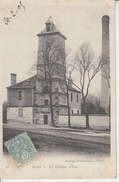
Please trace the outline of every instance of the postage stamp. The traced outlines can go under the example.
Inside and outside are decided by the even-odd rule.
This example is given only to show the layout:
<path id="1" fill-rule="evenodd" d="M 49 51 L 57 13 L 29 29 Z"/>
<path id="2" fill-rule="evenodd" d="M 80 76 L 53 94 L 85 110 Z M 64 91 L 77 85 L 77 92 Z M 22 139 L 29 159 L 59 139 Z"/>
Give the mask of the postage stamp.
<path id="1" fill-rule="evenodd" d="M 39 158 L 39 156 L 34 146 L 27 133 L 25 132 L 23 132 L 23 133 L 19 135 L 4 143 L 4 144 L 7 148 L 7 149 L 11 155 L 17 166 L 19 168 L 23 167 L 24 165 L 38 158 Z"/>

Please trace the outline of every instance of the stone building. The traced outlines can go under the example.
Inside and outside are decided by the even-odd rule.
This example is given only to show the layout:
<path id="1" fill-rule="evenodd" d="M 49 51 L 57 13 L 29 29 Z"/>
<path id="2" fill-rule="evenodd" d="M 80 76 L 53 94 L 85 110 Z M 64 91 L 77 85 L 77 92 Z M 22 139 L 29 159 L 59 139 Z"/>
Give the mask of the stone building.
<path id="1" fill-rule="evenodd" d="M 49 125 L 51 124 L 51 112 L 53 113 L 53 117 L 55 125 L 59 125 L 59 115 L 68 115 L 67 99 L 66 95 L 67 91 L 66 82 L 65 51 L 65 43 L 66 37 L 63 35 L 61 33 L 52 21 L 49 20 L 45 23 L 46 25 L 45 29 L 41 33 L 37 34 L 38 38 L 38 43 L 37 66 L 37 74 L 34 76 L 19 83 L 16 83 L 16 74 L 11 74 L 11 86 L 7 87 L 8 93 L 7 119 L 11 121 L 23 122 L 36 124 Z M 74 88 L 69 83 L 68 88 L 69 101 L 70 111 L 72 115 L 81 115 L 81 92 Z"/>

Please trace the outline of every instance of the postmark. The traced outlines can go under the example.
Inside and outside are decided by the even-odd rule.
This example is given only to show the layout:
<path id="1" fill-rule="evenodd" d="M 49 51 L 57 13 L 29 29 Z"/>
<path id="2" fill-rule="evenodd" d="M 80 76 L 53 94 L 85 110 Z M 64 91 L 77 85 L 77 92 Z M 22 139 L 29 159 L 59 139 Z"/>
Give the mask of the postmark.
<path id="1" fill-rule="evenodd" d="M 4 144 L 7 148 L 7 149 L 11 155 L 16 164 L 18 168 L 18 169 L 22 167 L 32 161 L 38 158 L 39 158 L 39 156 L 32 142 L 26 132 L 24 132 L 19 135 L 4 143 Z"/>

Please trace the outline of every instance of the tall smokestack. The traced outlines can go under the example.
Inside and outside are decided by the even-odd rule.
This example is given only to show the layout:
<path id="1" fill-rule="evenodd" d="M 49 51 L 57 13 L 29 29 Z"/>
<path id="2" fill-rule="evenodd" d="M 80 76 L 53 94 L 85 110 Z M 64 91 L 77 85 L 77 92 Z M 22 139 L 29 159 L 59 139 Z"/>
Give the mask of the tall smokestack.
<path id="1" fill-rule="evenodd" d="M 17 75 L 13 73 L 11 73 L 11 86 L 15 85 L 16 83 L 16 77 Z"/>
<path id="2" fill-rule="evenodd" d="M 109 81 L 110 82 L 109 78 L 110 70 L 110 57 L 109 40 L 109 20 L 110 20 L 109 16 L 105 15 L 102 18 L 102 61 L 104 65 L 101 70 L 101 95 L 100 102 L 101 100 L 101 105 L 106 111 L 109 107 L 109 103 L 110 91 Z"/>
<path id="3" fill-rule="evenodd" d="M 108 60 L 106 61 L 109 61 L 109 19 L 110 21 L 109 16 L 106 15 L 102 17 L 102 57 L 105 58 L 105 56 Z"/>

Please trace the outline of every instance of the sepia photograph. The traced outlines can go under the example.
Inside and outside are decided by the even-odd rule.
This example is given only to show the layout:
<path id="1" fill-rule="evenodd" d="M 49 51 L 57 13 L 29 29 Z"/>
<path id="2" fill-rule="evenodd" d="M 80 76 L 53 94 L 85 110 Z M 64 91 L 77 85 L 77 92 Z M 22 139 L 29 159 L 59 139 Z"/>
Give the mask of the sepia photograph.
<path id="1" fill-rule="evenodd" d="M 115 6 L 114 1 L 110 0 L 61 0 L 63 1 L 55 0 L 26 0 L 21 1 L 13 0 L 6 0 L 1 2 L 0 8 L 1 12 L 1 66 L 2 72 L 1 81 L 2 95 L 1 100 L 2 114 L 0 126 L 1 130 L 1 141 L 2 145 L 1 149 L 0 178 L 22 178 L 26 179 L 31 178 L 53 179 L 62 178 L 66 179 L 95 178 L 116 178 L 116 128 L 115 75 Z"/>

